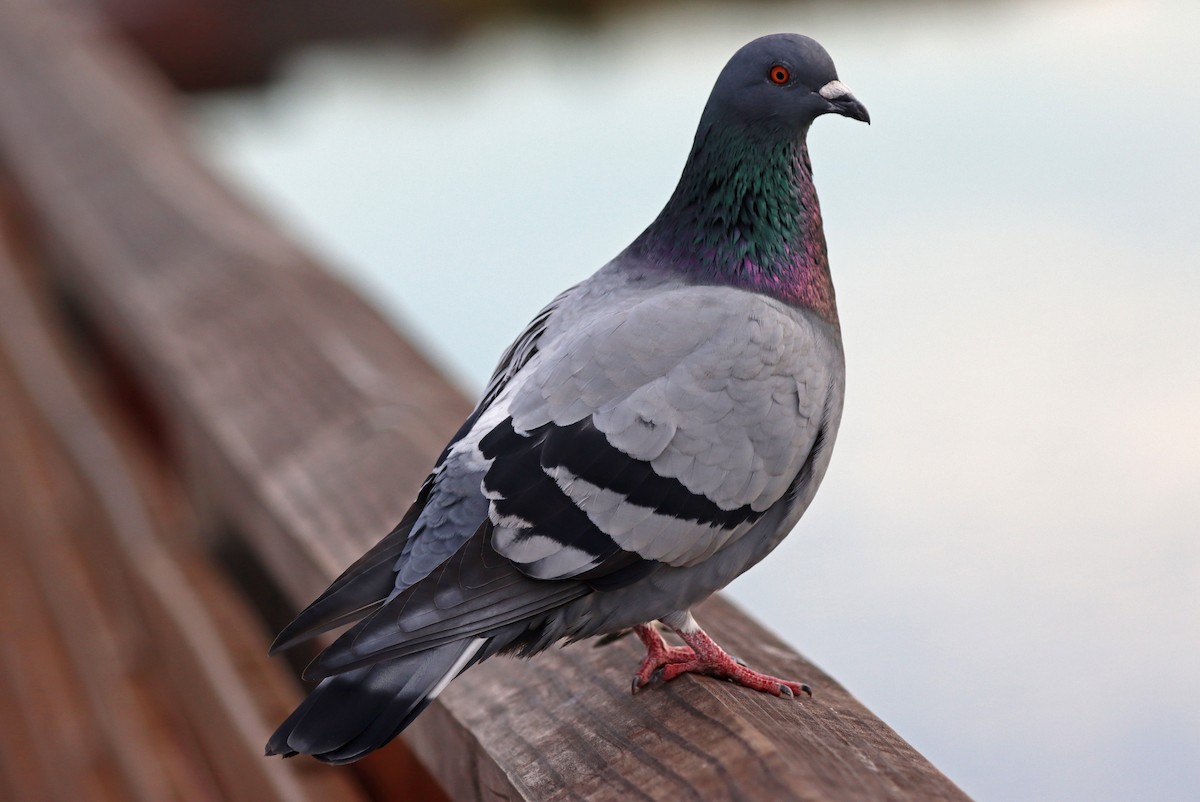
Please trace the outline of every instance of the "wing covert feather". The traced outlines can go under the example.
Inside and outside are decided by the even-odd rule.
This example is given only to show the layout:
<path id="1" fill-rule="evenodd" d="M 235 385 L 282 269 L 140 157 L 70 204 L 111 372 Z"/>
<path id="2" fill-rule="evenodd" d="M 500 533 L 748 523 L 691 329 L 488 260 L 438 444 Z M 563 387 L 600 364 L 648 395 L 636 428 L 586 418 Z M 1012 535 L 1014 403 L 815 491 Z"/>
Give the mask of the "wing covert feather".
<path id="1" fill-rule="evenodd" d="M 639 302 L 616 305 L 545 346 L 516 387 L 509 407 L 510 441 L 521 445 L 523 471 L 545 473 L 520 485 L 525 502 L 499 488 L 515 484 L 503 474 L 517 465 L 498 444 L 484 482 L 489 491 L 499 551 L 517 561 L 531 550 L 522 540 L 536 535 L 540 564 L 530 572 L 545 579 L 600 573 L 611 556 L 596 545 L 599 536 L 609 539 L 622 552 L 673 565 L 689 565 L 707 558 L 749 529 L 757 518 L 783 496 L 809 456 L 824 418 L 841 351 L 830 333 L 808 315 L 761 296 L 727 288 L 691 287 L 651 295 Z M 537 502 L 561 505 L 563 496 L 584 513 L 596 532 L 559 531 L 536 520 Z M 653 488 L 644 491 L 627 488 L 631 475 Z M 556 562 L 549 557 L 556 542 L 563 550 Z M 505 513 L 511 507 L 521 507 L 521 516 Z"/>

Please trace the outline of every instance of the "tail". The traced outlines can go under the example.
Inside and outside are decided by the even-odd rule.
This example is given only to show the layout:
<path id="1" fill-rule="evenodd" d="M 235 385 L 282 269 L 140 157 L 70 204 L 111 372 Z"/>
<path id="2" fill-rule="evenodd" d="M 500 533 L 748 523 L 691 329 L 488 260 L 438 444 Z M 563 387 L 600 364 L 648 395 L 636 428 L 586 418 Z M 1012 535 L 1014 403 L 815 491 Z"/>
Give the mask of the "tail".
<path id="1" fill-rule="evenodd" d="M 386 593 L 388 585 L 394 588 L 392 551 L 407 531 L 399 528 L 352 567 L 280 636 L 279 649 L 359 616 L 366 616 L 331 644 L 306 668 L 305 677 L 322 680 L 268 741 L 267 754 L 289 756 L 302 753 L 330 763 L 349 763 L 386 744 L 403 730 L 462 671 L 500 651 L 516 650 L 525 655 L 541 650 L 564 633 L 553 612 L 590 591 L 583 582 L 532 580 L 490 548 L 490 525 L 486 521 L 465 544 L 424 579 L 398 593 Z"/>
<path id="2" fill-rule="evenodd" d="M 322 762 L 337 764 L 352 762 L 387 744 L 415 719 L 455 677 L 485 656 L 488 638 L 475 637 L 446 644 L 412 654 L 353 669 L 325 678 L 277 729 L 266 745 L 266 754 L 288 757 L 307 753 Z"/>

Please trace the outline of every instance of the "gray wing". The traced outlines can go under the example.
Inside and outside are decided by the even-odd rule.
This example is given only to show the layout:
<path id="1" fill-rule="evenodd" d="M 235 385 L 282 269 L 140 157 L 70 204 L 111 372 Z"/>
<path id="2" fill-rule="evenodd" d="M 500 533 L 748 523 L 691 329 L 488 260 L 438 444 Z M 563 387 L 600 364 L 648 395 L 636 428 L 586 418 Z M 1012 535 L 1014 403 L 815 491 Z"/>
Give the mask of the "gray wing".
<path id="1" fill-rule="evenodd" d="M 428 576 L 462 547 L 487 517 L 488 504 L 481 492 L 483 469 L 472 446 L 478 439 L 481 420 L 486 425 L 489 412 L 497 399 L 538 351 L 548 326 L 576 288 L 572 287 L 557 296 L 537 314 L 504 353 L 475 410 L 447 446 L 430 477 L 431 491 L 420 515 L 413 523 L 411 532 L 394 564 L 395 580 L 392 595 L 397 594 Z"/>
<path id="2" fill-rule="evenodd" d="M 425 507 L 432 484 L 432 476 L 426 479 L 416 500 L 394 529 L 341 574 L 327 589 L 278 634 L 270 649 L 270 653 L 274 654 L 336 627 L 362 618 L 380 606 L 392 592 L 395 584 L 395 562 L 407 544 L 413 526 Z"/>
<path id="3" fill-rule="evenodd" d="M 434 570 L 426 579 L 404 590 L 339 637 L 304 670 L 306 679 L 318 679 L 384 660 L 411 655 L 475 637 L 500 641 L 494 648 L 507 648 L 515 640 L 524 639 L 530 652 L 546 647 L 561 633 L 547 628 L 547 614 L 590 591 L 584 583 L 575 581 L 540 581 L 528 578 L 491 548 L 489 526 L 486 521 L 461 549 Z"/>
<path id="4" fill-rule="evenodd" d="M 820 441 L 831 398 L 841 393 L 841 345 L 828 327 L 803 313 L 751 293 L 725 288 L 688 286 L 616 304 L 546 346 L 496 408 L 507 413 L 478 444 L 489 465 L 484 479 L 496 550 L 529 575 L 541 579 L 581 578 L 595 583 L 617 574 L 620 585 L 647 572 L 646 564 L 692 565 L 707 559 L 745 533 L 786 492 Z"/>
<path id="5" fill-rule="evenodd" d="M 546 331 L 551 319 L 567 299 L 576 289 L 577 285 L 559 294 L 536 315 L 503 354 L 486 387 L 481 400 L 477 407 L 477 412 L 486 409 L 493 403 L 512 378 L 538 353 L 539 343 Z"/>
<path id="6" fill-rule="evenodd" d="M 455 448 L 466 439 L 471 438 L 477 423 L 512 379 L 536 353 L 550 320 L 575 288 L 571 288 L 558 296 L 535 316 L 503 355 L 477 407 L 446 446 L 420 491 L 416 500 L 397 526 L 335 580 L 327 590 L 295 618 L 278 636 L 270 649 L 273 654 L 329 630 L 365 617 L 409 587 L 430 575 L 463 545 L 487 518 L 488 503 L 481 493 L 482 467 L 463 457 L 470 449 Z"/>

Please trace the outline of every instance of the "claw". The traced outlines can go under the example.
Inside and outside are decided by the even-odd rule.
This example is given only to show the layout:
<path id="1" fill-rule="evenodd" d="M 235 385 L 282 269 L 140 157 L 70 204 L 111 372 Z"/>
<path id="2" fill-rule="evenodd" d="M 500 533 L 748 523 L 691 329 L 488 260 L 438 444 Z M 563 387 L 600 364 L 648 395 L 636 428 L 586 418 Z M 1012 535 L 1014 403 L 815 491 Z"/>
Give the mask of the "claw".
<path id="1" fill-rule="evenodd" d="M 676 629 L 676 633 L 683 639 L 686 645 L 682 647 L 669 647 L 652 624 L 642 624 L 633 629 L 646 647 L 647 654 L 631 684 L 631 693 L 636 694 L 642 689 L 668 682 L 685 673 L 701 674 L 781 697 L 793 699 L 801 692 L 812 698 L 810 686 L 766 675 L 748 668 L 742 659 L 725 652 L 700 628 Z"/>
<path id="2" fill-rule="evenodd" d="M 743 660 L 724 651 L 692 621 L 692 626 L 676 628 L 675 631 L 685 643 L 685 647 L 669 647 L 652 624 L 644 624 L 633 628 L 647 648 L 647 654 L 634 680 L 633 693 L 649 686 L 668 682 L 685 673 L 701 674 L 781 697 L 793 699 L 801 692 L 811 697 L 812 692 L 809 686 L 766 675 L 748 668 Z"/>

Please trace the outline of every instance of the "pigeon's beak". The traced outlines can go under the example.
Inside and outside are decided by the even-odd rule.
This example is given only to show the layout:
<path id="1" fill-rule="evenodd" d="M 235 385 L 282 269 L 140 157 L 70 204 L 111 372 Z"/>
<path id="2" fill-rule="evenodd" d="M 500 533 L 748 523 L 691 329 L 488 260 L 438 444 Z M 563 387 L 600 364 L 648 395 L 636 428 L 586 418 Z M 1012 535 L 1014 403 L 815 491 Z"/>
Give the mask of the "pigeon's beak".
<path id="1" fill-rule="evenodd" d="M 829 104 L 828 111 L 845 116 L 870 124 L 870 117 L 866 108 L 851 92 L 849 88 L 838 80 L 834 80 L 823 86 L 818 92 Z"/>

